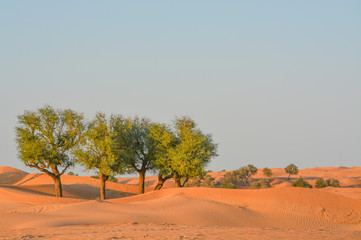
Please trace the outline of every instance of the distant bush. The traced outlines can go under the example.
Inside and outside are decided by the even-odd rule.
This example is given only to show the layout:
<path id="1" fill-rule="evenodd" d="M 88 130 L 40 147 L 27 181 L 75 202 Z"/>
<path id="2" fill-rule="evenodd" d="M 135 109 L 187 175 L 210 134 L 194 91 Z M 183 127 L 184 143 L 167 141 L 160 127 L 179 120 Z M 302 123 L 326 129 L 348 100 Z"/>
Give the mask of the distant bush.
<path id="1" fill-rule="evenodd" d="M 299 179 L 292 183 L 292 187 L 299 187 L 308 188 L 312 188 L 312 185 L 310 184 L 301 177 Z"/>
<path id="2" fill-rule="evenodd" d="M 68 175 L 73 175 L 71 176 L 75 175 L 73 172 L 68 172 L 67 176 Z"/>
<path id="3" fill-rule="evenodd" d="M 288 180 L 290 180 L 290 175 L 297 175 L 298 173 L 298 169 L 296 165 L 292 164 L 288 165 L 285 169 L 285 172 L 289 174 L 288 176 Z"/>
<path id="4" fill-rule="evenodd" d="M 215 187 L 215 179 L 209 175 L 207 175 L 204 177 L 204 181 L 200 184 L 202 187 L 206 187 L 213 188 Z"/>
<path id="5" fill-rule="evenodd" d="M 327 186 L 338 187 L 340 187 L 339 181 L 337 179 L 331 178 L 332 179 L 327 179 L 326 182 Z"/>
<path id="6" fill-rule="evenodd" d="M 266 167 L 266 168 L 263 169 L 263 175 L 269 178 L 271 178 L 273 174 L 271 170 L 272 169 L 270 169 Z"/>
<path id="7" fill-rule="evenodd" d="M 323 188 L 328 186 L 335 187 L 340 187 L 339 181 L 337 179 L 331 178 L 332 179 L 327 179 L 326 182 L 323 178 L 319 178 L 316 180 L 315 187 L 318 188 Z"/>
<path id="8" fill-rule="evenodd" d="M 256 189 L 266 188 L 270 188 L 271 187 L 270 182 L 270 181 L 262 179 L 263 180 L 256 181 L 251 184 L 251 188 Z"/>
<path id="9" fill-rule="evenodd" d="M 226 180 L 223 180 L 220 185 L 221 189 L 222 188 L 234 189 L 235 187 L 236 186 L 232 183 Z"/>
<path id="10" fill-rule="evenodd" d="M 322 188 L 327 187 L 327 183 L 325 182 L 323 178 L 318 178 L 315 183 L 315 187 L 318 188 Z"/>
<path id="11" fill-rule="evenodd" d="M 191 179 L 187 182 L 186 183 L 184 186 L 187 187 L 199 187 L 201 183 L 201 181 L 200 177 L 195 177 L 197 178 L 193 178 Z"/>

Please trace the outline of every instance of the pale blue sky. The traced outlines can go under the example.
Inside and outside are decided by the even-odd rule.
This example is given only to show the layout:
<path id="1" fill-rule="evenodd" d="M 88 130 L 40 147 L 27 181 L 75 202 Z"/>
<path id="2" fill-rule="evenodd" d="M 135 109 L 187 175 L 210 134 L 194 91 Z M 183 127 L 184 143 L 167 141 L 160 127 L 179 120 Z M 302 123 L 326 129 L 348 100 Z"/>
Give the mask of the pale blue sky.
<path id="1" fill-rule="evenodd" d="M 24 111 L 50 104 L 58 108 L 70 108 L 82 112 L 90 119 L 97 111 L 150 117 L 153 121 L 169 122 L 177 115 L 187 115 L 196 120 L 203 132 L 212 133 L 219 146 L 219 155 L 208 168 L 213 170 L 234 169 L 250 163 L 258 167 L 282 167 L 292 162 L 301 168 L 321 166 L 338 166 L 341 151 L 345 166 L 361 166 L 361 1 L 145 1 L 141 2 L 127 1 L 0 1 L 0 108 L 1 112 L 0 137 L 0 165 L 12 166 L 28 171 L 17 158 L 14 127 L 17 121 L 16 116 Z"/>

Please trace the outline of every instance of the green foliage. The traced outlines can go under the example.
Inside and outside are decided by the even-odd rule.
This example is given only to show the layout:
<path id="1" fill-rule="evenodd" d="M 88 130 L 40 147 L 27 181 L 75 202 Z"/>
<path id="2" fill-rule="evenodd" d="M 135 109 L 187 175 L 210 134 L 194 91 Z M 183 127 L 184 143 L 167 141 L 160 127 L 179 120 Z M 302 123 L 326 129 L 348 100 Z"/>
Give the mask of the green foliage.
<path id="1" fill-rule="evenodd" d="M 114 140 L 116 152 L 116 158 L 119 160 L 124 161 L 126 169 L 128 173 L 140 172 L 144 172 L 150 169 L 154 169 L 155 151 L 155 147 L 153 139 L 150 137 L 150 133 L 151 123 L 149 119 L 136 117 L 134 118 L 124 118 L 119 115 L 113 115 L 111 119 L 113 129 L 114 133 Z"/>
<path id="2" fill-rule="evenodd" d="M 292 164 L 288 165 L 285 169 L 285 172 L 289 174 L 288 180 L 289 178 L 290 180 L 290 175 L 297 175 L 298 173 L 298 169 L 296 165 Z"/>
<path id="3" fill-rule="evenodd" d="M 124 165 L 120 164 L 116 160 L 115 151 L 116 153 L 114 138 L 114 134 L 115 134 L 112 130 L 111 121 L 107 119 L 105 115 L 101 113 L 97 113 L 94 120 L 89 123 L 87 130 L 84 135 L 84 139 L 81 141 L 81 145 L 74 151 L 75 155 L 78 159 L 78 162 L 89 170 L 92 169 L 96 169 L 97 172 L 105 176 L 110 176 L 116 173 L 122 173 Z"/>
<path id="4" fill-rule="evenodd" d="M 205 135 L 198 129 L 197 129 L 194 121 L 185 117 L 175 119 L 172 128 L 162 124 L 152 124 L 150 131 L 150 135 L 155 147 L 155 166 L 159 173 L 159 175 L 175 176 L 175 181 L 179 181 L 179 186 L 181 178 L 194 179 L 190 182 L 195 181 L 195 177 L 201 177 L 205 175 L 204 169 L 208 164 L 212 157 L 216 156 L 216 144 L 214 144 L 210 135 Z M 187 186 L 192 185 L 192 183 L 188 183 Z"/>
<path id="5" fill-rule="evenodd" d="M 270 182 L 269 180 L 265 180 L 264 179 L 254 182 L 251 184 L 251 188 L 256 189 L 266 188 L 270 188 L 271 187 Z"/>
<path id="6" fill-rule="evenodd" d="M 226 180 L 222 180 L 224 181 L 221 181 L 220 186 L 222 188 L 233 189 L 237 188 L 236 187 L 233 183 Z"/>
<path id="7" fill-rule="evenodd" d="M 68 175 L 74 176 L 75 174 L 72 172 L 68 172 L 67 176 Z"/>
<path id="8" fill-rule="evenodd" d="M 331 178 L 332 179 L 327 179 L 326 182 L 327 186 L 338 187 L 340 187 L 339 181 L 337 179 Z"/>
<path id="9" fill-rule="evenodd" d="M 204 178 L 204 180 L 201 184 L 202 187 L 214 188 L 215 186 L 215 180 L 212 176 L 207 174 Z"/>
<path id="10" fill-rule="evenodd" d="M 266 168 L 263 169 L 263 175 L 269 178 L 271 178 L 273 174 L 271 170 L 272 169 L 270 169 L 266 167 Z"/>
<path id="11" fill-rule="evenodd" d="M 118 179 L 113 176 L 109 176 L 109 179 L 108 177 L 107 181 L 112 182 L 113 182 L 117 183 L 118 181 Z M 89 177 L 96 179 L 100 179 L 99 175 L 93 175 Z"/>
<path id="12" fill-rule="evenodd" d="M 189 118 L 184 117 L 180 118 L 176 118 L 174 125 L 174 133 L 175 143 L 174 147 L 169 149 L 169 156 L 172 162 L 172 172 L 179 177 L 184 177 L 189 178 L 202 175 L 204 171 L 204 169 L 208 164 L 213 156 L 216 156 L 216 151 L 217 145 L 213 143 L 211 135 L 204 135 L 200 130 L 196 128 L 195 122 Z"/>
<path id="13" fill-rule="evenodd" d="M 312 188 L 312 185 L 310 184 L 301 177 L 299 179 L 292 183 L 292 187 L 299 187 L 308 188 Z"/>
<path id="14" fill-rule="evenodd" d="M 52 176 L 59 176 L 63 174 L 67 168 L 71 166 L 76 162 L 72 152 L 79 144 L 83 138 L 83 134 L 85 130 L 85 125 L 83 115 L 75 112 L 69 109 L 63 110 L 57 110 L 48 105 L 35 111 L 25 111 L 24 114 L 18 116 L 18 121 L 19 125 L 16 129 L 16 140 L 18 152 L 18 156 L 28 167 L 35 168 Z M 58 169 L 63 167 L 63 170 Z"/>
<path id="15" fill-rule="evenodd" d="M 315 183 L 315 187 L 318 188 L 322 188 L 327 187 L 327 183 L 325 182 L 323 178 L 318 178 Z"/>

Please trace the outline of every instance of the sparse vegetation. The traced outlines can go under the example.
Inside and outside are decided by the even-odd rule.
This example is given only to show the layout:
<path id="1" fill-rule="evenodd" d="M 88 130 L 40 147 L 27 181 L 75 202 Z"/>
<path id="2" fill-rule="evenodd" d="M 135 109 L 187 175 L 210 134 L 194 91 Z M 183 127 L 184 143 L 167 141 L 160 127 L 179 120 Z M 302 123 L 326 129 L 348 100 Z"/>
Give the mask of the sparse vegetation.
<path id="1" fill-rule="evenodd" d="M 296 180 L 296 181 L 292 183 L 292 187 L 299 187 L 308 188 L 312 188 L 312 185 L 310 184 L 301 177 L 300 178 Z"/>
<path id="2" fill-rule="evenodd" d="M 322 178 L 318 178 L 315 183 L 315 187 L 318 188 L 322 188 L 330 186 L 335 187 L 340 187 L 339 181 L 338 180 L 333 178 L 329 179 L 326 180 L 326 181 Z"/>
<path id="3" fill-rule="evenodd" d="M 220 186 L 222 188 L 233 189 L 237 187 L 233 184 L 233 183 L 226 180 L 222 180 L 224 181 L 221 181 Z"/>
<path id="4" fill-rule="evenodd" d="M 271 187 L 270 182 L 267 178 L 267 180 L 265 179 L 261 179 L 261 180 L 253 182 L 251 185 L 251 188 L 256 189 L 266 188 L 270 188 Z"/>
<path id="5" fill-rule="evenodd" d="M 272 170 L 266 167 L 267 168 L 262 169 L 264 170 L 262 171 L 264 176 L 268 178 L 272 178 L 272 174 L 273 176 Z"/>
<path id="6" fill-rule="evenodd" d="M 338 187 L 340 187 L 339 181 L 337 179 L 331 178 L 332 179 L 327 179 L 326 182 L 327 186 Z"/>
<path id="7" fill-rule="evenodd" d="M 327 187 L 327 183 L 325 182 L 323 178 L 318 178 L 315 183 L 315 187 L 318 188 L 322 188 Z"/>
<path id="8" fill-rule="evenodd" d="M 285 169 L 285 172 L 289 174 L 288 179 L 289 180 L 290 180 L 290 176 L 293 175 L 297 175 L 298 173 L 298 169 L 296 165 L 292 164 L 288 165 Z"/>

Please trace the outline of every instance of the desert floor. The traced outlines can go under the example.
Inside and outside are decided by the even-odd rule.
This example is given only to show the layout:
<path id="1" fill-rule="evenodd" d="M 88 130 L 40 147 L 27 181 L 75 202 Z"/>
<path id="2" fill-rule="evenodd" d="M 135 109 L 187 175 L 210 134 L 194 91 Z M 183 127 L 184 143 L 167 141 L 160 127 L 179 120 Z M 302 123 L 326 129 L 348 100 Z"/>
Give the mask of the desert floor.
<path id="1" fill-rule="evenodd" d="M 275 178 L 270 189 L 226 189 L 197 187 L 193 188 L 173 188 L 174 184 L 172 181 L 167 182 L 165 188 L 159 191 L 152 191 L 156 183 L 156 177 L 152 176 L 146 178 L 146 194 L 137 195 L 137 178 L 120 178 L 118 183 L 107 182 L 107 196 L 109 200 L 99 202 L 99 181 L 95 178 L 65 175 L 62 176 L 64 198 L 54 198 L 53 182 L 51 178 L 43 174 L 31 174 L 9 167 L 0 167 L 0 239 L 361 239 L 361 167 L 346 168 L 332 167 L 300 170 L 299 174 L 288 181 L 283 169 L 272 169 Z M 307 189 L 290 187 L 291 182 L 300 176 L 313 184 L 318 177 L 339 179 L 342 188 Z M 211 174 L 216 180 L 222 178 L 225 172 L 212 172 Z M 263 178 L 261 169 L 255 178 Z"/>

